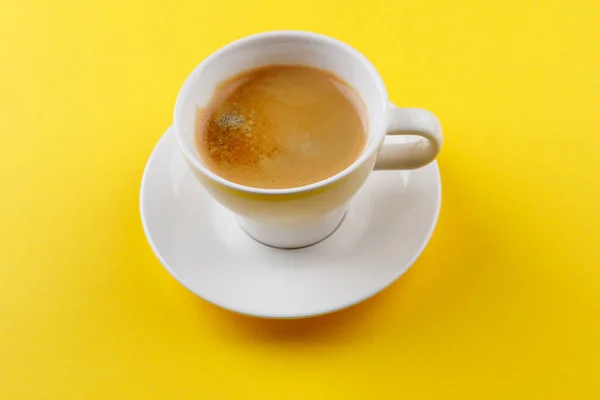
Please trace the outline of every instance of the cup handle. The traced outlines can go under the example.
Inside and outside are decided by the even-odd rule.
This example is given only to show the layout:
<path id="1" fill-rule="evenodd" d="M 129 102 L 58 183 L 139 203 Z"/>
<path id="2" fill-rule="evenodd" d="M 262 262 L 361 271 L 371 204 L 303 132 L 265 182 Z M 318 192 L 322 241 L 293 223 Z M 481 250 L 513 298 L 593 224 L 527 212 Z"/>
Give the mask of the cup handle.
<path id="1" fill-rule="evenodd" d="M 386 135 L 411 135 L 425 138 L 409 143 L 388 143 L 384 142 L 379 152 L 374 169 L 381 170 L 414 169 L 427 165 L 435 159 L 441 149 L 443 141 L 442 129 L 439 121 L 434 114 L 424 109 L 414 108 L 399 108 L 390 102 L 389 121 Z"/>

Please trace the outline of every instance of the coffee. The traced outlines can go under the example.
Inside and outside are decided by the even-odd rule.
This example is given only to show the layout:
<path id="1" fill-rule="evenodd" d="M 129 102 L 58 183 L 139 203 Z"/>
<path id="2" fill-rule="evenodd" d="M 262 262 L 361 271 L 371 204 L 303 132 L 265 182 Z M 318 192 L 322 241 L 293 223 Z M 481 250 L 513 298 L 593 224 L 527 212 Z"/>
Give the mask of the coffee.
<path id="1" fill-rule="evenodd" d="M 292 188 L 314 183 L 335 175 L 349 166 L 359 157 L 366 143 L 366 122 L 364 107 L 357 93 L 341 80 L 329 72 L 305 66 L 268 66 L 244 72 L 225 81 L 217 89 L 207 107 L 198 110 L 196 120 L 196 139 L 197 149 L 203 161 L 210 170 L 229 181 L 256 188 Z"/>

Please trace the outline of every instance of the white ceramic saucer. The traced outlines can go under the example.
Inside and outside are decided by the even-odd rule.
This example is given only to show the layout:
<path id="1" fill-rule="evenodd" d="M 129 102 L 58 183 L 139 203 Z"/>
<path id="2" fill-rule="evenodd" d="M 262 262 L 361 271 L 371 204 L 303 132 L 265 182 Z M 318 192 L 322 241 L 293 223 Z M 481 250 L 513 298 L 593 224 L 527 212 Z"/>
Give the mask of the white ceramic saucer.
<path id="1" fill-rule="evenodd" d="M 158 142 L 147 164 L 142 181 L 140 199 L 142 223 L 152 249 L 165 268 L 184 286 L 207 301 L 239 313 L 266 318 L 296 318 L 313 316 L 340 310 L 365 300 L 391 284 L 407 270 L 422 252 L 434 229 L 440 209 L 441 191 L 439 171 L 436 163 L 411 171 L 374 171 L 364 186 L 351 202 L 346 218 L 334 234 L 316 245 L 296 250 L 281 250 L 265 246 L 250 238 L 237 224 L 233 215 L 213 200 L 195 179 L 179 151 L 172 126 Z"/>

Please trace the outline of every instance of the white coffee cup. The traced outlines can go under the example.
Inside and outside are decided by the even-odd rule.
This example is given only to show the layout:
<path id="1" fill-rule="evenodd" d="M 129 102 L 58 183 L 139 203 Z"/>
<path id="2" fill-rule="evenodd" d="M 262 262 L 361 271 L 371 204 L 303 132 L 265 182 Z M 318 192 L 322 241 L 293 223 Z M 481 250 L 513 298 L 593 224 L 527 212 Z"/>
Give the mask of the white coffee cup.
<path id="1" fill-rule="evenodd" d="M 174 122 L 177 138 L 186 160 L 199 181 L 216 200 L 237 215 L 243 229 L 256 240 L 271 246 L 283 248 L 297 248 L 317 243 L 333 233 L 342 222 L 349 201 L 360 188 L 373 170 L 412 169 L 426 165 L 435 159 L 442 146 L 442 131 L 438 119 L 428 110 L 409 108 L 399 108 L 390 103 L 383 81 L 371 63 L 359 52 L 343 42 L 320 34 L 296 31 L 277 31 L 252 35 L 227 45 L 206 58 L 187 78 L 176 100 Z M 286 189 L 265 189 L 249 187 L 228 181 L 208 169 L 198 155 L 195 145 L 195 120 L 198 109 L 207 105 L 219 84 L 228 78 L 249 69 L 261 66 L 282 64 L 305 65 L 331 71 L 351 86 L 361 96 L 366 108 L 368 121 L 367 140 L 364 150 L 354 163 L 341 172 L 322 181 L 305 186 Z M 386 135 L 420 135 L 420 140 L 405 143 L 385 143 Z"/>

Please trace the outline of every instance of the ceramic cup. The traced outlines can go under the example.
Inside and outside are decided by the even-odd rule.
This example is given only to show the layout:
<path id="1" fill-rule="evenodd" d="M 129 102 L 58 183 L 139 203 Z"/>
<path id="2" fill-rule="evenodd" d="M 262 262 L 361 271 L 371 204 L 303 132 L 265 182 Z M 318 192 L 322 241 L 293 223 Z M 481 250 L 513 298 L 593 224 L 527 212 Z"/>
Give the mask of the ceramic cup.
<path id="1" fill-rule="evenodd" d="M 206 58 L 187 78 L 176 101 L 174 123 L 179 144 L 185 158 L 196 177 L 214 199 L 237 215 L 241 227 L 254 239 L 268 245 L 281 248 L 297 248 L 317 243 L 333 233 L 342 222 L 349 201 L 360 188 L 373 170 L 400 169 L 413 169 L 426 165 L 435 159 L 442 145 L 442 131 L 438 119 L 429 111 L 412 108 L 399 108 L 390 103 L 383 81 L 371 63 L 360 53 L 348 45 L 335 39 L 315 33 L 292 31 L 278 31 L 252 35 L 227 45 Z M 249 187 L 228 181 L 209 170 L 199 157 L 195 147 L 195 121 L 197 109 L 207 105 L 219 84 L 228 78 L 246 70 L 262 66 L 282 64 L 310 66 L 330 71 L 345 81 L 360 95 L 366 107 L 368 121 L 367 140 L 364 150 L 354 163 L 339 173 L 317 183 L 288 189 L 265 189 Z M 386 135 L 419 135 L 419 140 L 404 143 L 386 143 Z"/>

